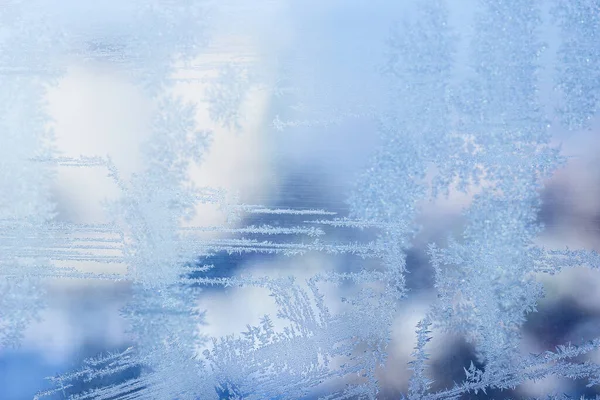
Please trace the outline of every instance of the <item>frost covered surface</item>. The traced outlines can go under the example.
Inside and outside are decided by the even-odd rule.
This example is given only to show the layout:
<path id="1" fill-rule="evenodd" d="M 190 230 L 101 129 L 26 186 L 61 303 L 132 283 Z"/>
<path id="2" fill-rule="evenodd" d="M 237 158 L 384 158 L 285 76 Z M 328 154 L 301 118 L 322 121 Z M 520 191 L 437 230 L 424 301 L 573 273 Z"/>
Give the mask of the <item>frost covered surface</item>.
<path id="1" fill-rule="evenodd" d="M 560 391 L 530 389 L 532 384 L 556 378 L 572 380 L 572 395 L 594 395 L 600 385 L 600 365 L 595 353 L 600 345 L 600 332 L 590 328 L 572 342 L 531 343 L 531 324 L 554 284 L 550 277 L 582 266 L 597 274 L 600 258 L 593 248 L 543 247 L 543 203 L 547 182 L 570 161 L 553 140 L 549 120 L 561 120 L 561 129 L 589 129 L 598 117 L 598 45 L 600 9 L 595 2 L 550 0 L 546 2 L 480 0 L 473 3 L 469 34 L 460 28 L 452 2 L 429 0 L 400 6 L 377 0 L 368 6 L 358 2 L 257 1 L 250 9 L 244 1 L 211 2 L 177 0 L 158 2 L 5 2 L 0 15 L 0 167 L 0 354 L 18 346 L 61 285 L 125 285 L 120 317 L 126 326 L 124 345 L 85 359 L 80 367 L 50 377 L 35 399 L 373 399 L 378 398 L 453 399 L 480 396 L 524 398 L 534 394 L 562 399 Z M 140 137 L 112 154 L 88 152 L 74 155 L 60 146 L 61 124 L 52 125 L 48 97 L 74 69 L 73 65 L 99 73 L 109 68 L 144 99 Z M 288 134 L 317 139 L 355 126 L 362 130 L 354 136 L 375 147 L 362 161 L 341 195 L 332 189 L 327 202 L 309 181 L 294 197 L 278 192 L 279 200 L 258 202 L 258 186 L 267 193 L 278 191 L 248 171 L 237 155 L 232 174 L 246 177 L 241 193 L 214 179 L 228 163 L 210 163 L 224 142 L 235 155 L 249 133 L 261 138 L 245 150 L 262 155 L 259 171 L 271 170 L 273 182 L 293 177 L 303 157 L 267 160 Z M 56 189 L 75 176 L 67 171 L 81 171 L 106 180 L 93 218 L 83 218 L 66 207 Z M 463 193 L 455 224 L 433 227 L 427 213 Z M 399 325 L 414 332 L 410 360 L 399 370 L 395 364 Z M 435 367 L 443 348 L 462 340 L 469 352 L 446 368 Z M 551 65 L 541 64 L 549 25 L 563 32 Z M 541 77 L 549 69 L 561 101 L 554 105 L 540 95 Z M 416 323 L 397 319 L 417 302 L 424 311 Z M 245 302 L 270 311 L 256 318 L 240 314 Z M 218 308 L 225 326 L 216 326 L 210 299 L 225 299 Z M 344 139 L 343 134 L 324 154 L 333 160 Z M 301 28 L 309 21 L 317 27 L 312 35 Z M 364 20 L 380 26 L 367 35 Z M 319 167 L 336 164 L 330 160 L 314 166 L 320 180 Z M 417 285 L 411 275 L 429 276 Z M 421 265 L 410 256 L 422 252 Z M 245 321 L 246 328 L 227 331 Z"/>

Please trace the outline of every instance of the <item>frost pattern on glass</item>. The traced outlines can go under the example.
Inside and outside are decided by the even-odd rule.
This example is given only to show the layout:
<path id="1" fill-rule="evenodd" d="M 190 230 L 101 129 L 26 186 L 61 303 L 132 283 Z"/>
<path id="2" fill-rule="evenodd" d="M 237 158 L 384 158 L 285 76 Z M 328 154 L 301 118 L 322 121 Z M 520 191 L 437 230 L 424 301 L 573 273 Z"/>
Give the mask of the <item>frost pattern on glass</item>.
<path id="1" fill-rule="evenodd" d="M 521 353 L 522 327 L 545 294 L 538 274 L 555 274 L 566 268 L 582 266 L 598 269 L 599 254 L 587 249 L 547 249 L 535 243 L 543 228 L 538 218 L 544 182 L 567 161 L 552 140 L 538 91 L 540 59 L 544 46 L 538 32 L 543 12 L 537 2 L 484 0 L 477 2 L 467 73 L 457 74 L 459 35 L 450 28 L 448 7 L 443 0 L 424 0 L 391 27 L 385 64 L 379 69 L 387 81 L 386 106 L 362 113 L 376 120 L 381 143 L 347 199 L 349 212 L 243 204 L 219 188 L 197 187 L 189 182 L 189 167 L 202 163 L 211 148 L 212 133 L 194 122 L 197 106 L 173 94 L 175 67 L 192 70 L 194 57 L 208 51 L 210 14 L 218 4 L 185 0 L 160 2 L 132 1 L 111 11 L 133 16 L 134 25 L 101 33 L 93 23 L 84 34 L 70 35 L 71 26 L 60 18 L 65 9 L 48 7 L 44 2 L 9 2 L 1 6 L 0 73 L 0 168 L 0 349 L 18 344 L 23 331 L 44 305 L 44 286 L 54 279 L 92 279 L 129 282 L 131 295 L 121 314 L 129 323 L 132 347 L 87 359 L 78 370 L 48 378 L 50 387 L 35 398 L 87 399 L 374 399 L 383 394 L 380 373 L 388 366 L 394 321 L 403 304 L 413 295 L 407 284 L 407 255 L 423 228 L 418 220 L 424 205 L 457 191 L 475 194 L 462 211 L 462 231 L 427 245 L 436 296 L 415 328 L 416 341 L 409 366 L 411 376 L 402 396 L 411 399 L 454 399 L 498 389 L 504 390 L 551 376 L 585 381 L 588 386 L 600 385 L 600 366 L 584 356 L 600 348 L 600 338 L 576 345 L 568 343 L 538 354 Z M 114 62 L 156 103 L 148 139 L 142 146 L 144 170 L 126 178 L 108 155 L 61 156 L 55 149 L 42 102 L 45 93 L 65 71 L 64 57 L 80 56 Z M 597 6 L 590 1 L 558 2 L 553 10 L 565 34 L 557 67 L 567 125 L 583 125 L 597 112 L 598 22 Z M 121 193 L 119 199 L 105 202 L 111 221 L 103 224 L 77 224 L 58 220 L 49 188 L 58 168 L 102 168 Z M 201 291 L 259 287 L 269 293 L 278 311 L 238 334 L 215 337 L 204 335 L 205 312 L 196 305 Z M 320 254 L 342 259 L 360 259 L 360 268 L 343 270 L 324 265 L 308 278 L 228 273 L 210 262 L 220 254 L 273 255 L 295 259 Z M 209 85 L 209 114 L 217 124 L 241 130 L 239 110 L 249 89 L 265 85 L 251 63 L 226 63 Z M 451 387 L 439 387 L 431 375 L 428 344 L 435 334 L 458 334 L 475 348 L 475 359 L 463 366 L 465 378 Z M 211 227 L 190 225 L 198 204 L 214 204 L 226 215 L 228 223 Z M 354 111 L 337 110 L 328 121 L 272 122 L 282 135 L 295 126 L 317 127 L 353 116 Z M 124 266 L 122 273 L 82 272 L 75 263 L 85 261 Z M 352 232 L 358 240 L 340 240 L 339 231 Z M 270 223 L 242 224 L 259 215 Z M 228 233 L 221 238 L 206 238 L 205 232 Z M 128 379 L 108 379 L 135 370 Z M 84 381 L 86 391 L 75 390 Z M 256 5 L 268 9 L 270 1 Z"/>

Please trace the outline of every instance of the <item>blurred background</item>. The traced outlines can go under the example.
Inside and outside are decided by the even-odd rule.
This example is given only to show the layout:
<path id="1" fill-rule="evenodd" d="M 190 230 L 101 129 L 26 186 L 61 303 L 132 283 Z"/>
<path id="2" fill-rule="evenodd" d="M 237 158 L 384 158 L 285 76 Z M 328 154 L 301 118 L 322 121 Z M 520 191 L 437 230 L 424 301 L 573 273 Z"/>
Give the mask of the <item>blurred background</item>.
<path id="1" fill-rule="evenodd" d="M 171 91 L 196 105 L 196 123 L 199 129 L 213 130 L 212 143 L 202 163 L 191 170 L 192 180 L 199 185 L 225 189 L 243 203 L 288 208 L 312 208 L 336 211 L 340 217 L 348 214 L 347 197 L 358 174 L 365 169 L 378 144 L 377 111 L 386 101 L 386 82 L 380 75 L 391 25 L 416 3 L 379 0 L 238 1 L 208 3 L 210 37 L 199 57 L 175 68 Z M 128 33 L 152 27 L 152 21 L 138 21 L 133 10 L 139 2 L 128 4 L 113 2 L 68 1 L 37 2 L 33 12 L 48 16 L 45 20 L 75 38 L 79 49 L 66 56 L 67 72 L 47 91 L 47 109 L 59 152 L 68 157 L 110 155 L 122 174 L 129 176 L 142 168 L 139 146 L 145 140 L 155 104 L 130 78 L 118 61 Z M 84 358 L 127 347 L 126 321 L 119 316 L 119 309 L 128 301 L 128 284 L 90 281 L 57 281 L 50 286 L 49 304 L 40 321 L 29 325 L 21 348 L 0 350 L 0 400 L 31 399 L 36 392 L 47 387 L 44 377 L 78 368 Z M 542 192 L 543 206 L 538 219 L 547 226 L 540 240 L 543 245 L 600 250 L 600 142 L 600 116 L 595 117 L 591 129 L 568 132 L 553 120 L 552 133 L 566 155 L 572 156 L 567 166 L 557 172 Z M 568 341 L 575 343 L 595 337 L 600 330 L 600 275 L 592 270 L 572 269 L 551 278 L 545 277 L 547 297 L 525 326 L 525 350 L 536 353 Z M 405 388 L 409 375 L 406 367 L 415 342 L 414 327 L 426 310 L 427 300 L 432 294 L 432 273 L 424 248 L 430 239 L 449 232 L 459 221 L 461 208 L 470 196 L 452 192 L 449 198 L 423 207 L 424 230 L 408 255 L 408 283 L 412 293 L 397 319 L 388 368 L 381 372 L 384 398 L 392 398 Z M 53 188 L 59 219 L 80 223 L 106 221 L 102 201 L 118 197 L 118 189 L 101 168 L 59 169 Z M 276 309 L 263 290 L 206 290 L 197 301 L 207 312 L 202 332 L 213 337 L 238 332 Z M 222 254 L 212 260 L 216 267 L 231 274 L 247 271 L 274 275 L 281 271 L 307 277 L 321 264 L 346 269 L 349 259 L 319 256 L 298 258 Z M 458 339 L 437 337 L 432 344 L 432 370 L 440 385 L 464 379 L 463 368 L 473 356 L 472 348 Z M 451 26 L 460 37 L 459 71 L 466 56 L 475 0 L 451 2 Z M 559 35 L 549 23 L 543 26 L 543 38 L 548 44 L 540 85 L 545 107 L 553 109 L 553 64 Z M 536 396 L 551 388 L 579 395 L 577 383 L 548 380 L 520 388 L 519 394 Z M 209 226 L 223 223 L 225 217 L 215 208 L 200 209 L 193 223 Z M 266 216 L 237 224 L 273 223 Z M 232 115 L 225 112 L 230 106 L 240 110 Z"/>

